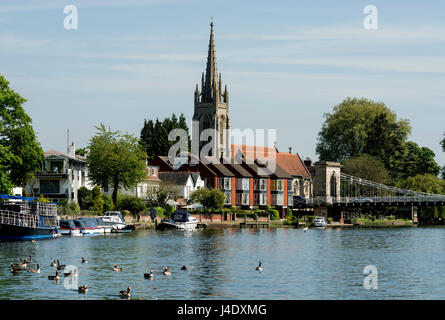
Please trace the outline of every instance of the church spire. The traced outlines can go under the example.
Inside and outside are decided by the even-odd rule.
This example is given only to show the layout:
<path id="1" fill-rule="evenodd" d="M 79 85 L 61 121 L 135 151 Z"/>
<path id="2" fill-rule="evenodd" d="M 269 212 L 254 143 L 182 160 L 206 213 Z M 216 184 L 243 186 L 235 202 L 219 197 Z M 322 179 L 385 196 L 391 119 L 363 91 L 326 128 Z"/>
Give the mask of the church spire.
<path id="1" fill-rule="evenodd" d="M 219 95 L 218 75 L 216 63 L 215 47 L 214 42 L 214 36 L 213 29 L 214 25 L 212 20 L 210 25 L 211 29 L 210 34 L 209 47 L 208 52 L 207 65 L 205 79 L 205 85 L 203 89 L 202 102 L 212 102 L 216 100 Z"/>

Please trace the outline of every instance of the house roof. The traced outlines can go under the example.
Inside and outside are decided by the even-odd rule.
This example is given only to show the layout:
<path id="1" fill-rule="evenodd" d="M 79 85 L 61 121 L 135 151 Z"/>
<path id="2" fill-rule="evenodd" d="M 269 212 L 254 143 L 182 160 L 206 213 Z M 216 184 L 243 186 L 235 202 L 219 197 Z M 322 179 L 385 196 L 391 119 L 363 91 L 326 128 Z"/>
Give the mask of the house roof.
<path id="1" fill-rule="evenodd" d="M 66 153 L 65 153 L 51 149 L 51 150 L 44 152 L 45 159 L 46 158 L 48 158 L 52 156 L 57 156 L 62 157 L 67 159 L 76 160 L 82 162 L 86 162 L 86 158 L 83 156 L 79 155 L 75 155 L 75 157 L 72 156 Z"/>
<path id="2" fill-rule="evenodd" d="M 161 180 L 170 182 L 176 185 L 186 185 L 188 180 L 190 176 L 190 172 L 159 172 L 159 177 Z"/>
<path id="3" fill-rule="evenodd" d="M 310 178 L 310 173 L 298 154 L 284 153 L 276 153 L 276 160 L 279 166 L 291 175 L 294 176 L 299 176 L 303 178 Z"/>

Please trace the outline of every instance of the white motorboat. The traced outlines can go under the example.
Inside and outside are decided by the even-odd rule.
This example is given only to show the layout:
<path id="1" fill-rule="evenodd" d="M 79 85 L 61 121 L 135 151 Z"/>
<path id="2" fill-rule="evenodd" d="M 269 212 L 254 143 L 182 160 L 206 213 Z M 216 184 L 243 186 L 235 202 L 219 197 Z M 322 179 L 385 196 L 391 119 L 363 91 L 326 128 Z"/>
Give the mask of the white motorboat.
<path id="1" fill-rule="evenodd" d="M 127 226 L 125 222 L 124 218 L 121 212 L 117 211 L 109 211 L 105 212 L 102 218 L 102 220 L 106 225 L 111 227 L 110 232 L 114 229 L 115 230 L 121 230 L 126 228 Z"/>
<path id="2" fill-rule="evenodd" d="M 165 219 L 161 220 L 161 222 L 157 227 L 158 230 L 172 229 L 189 230 L 194 230 L 196 229 L 198 224 L 198 220 L 195 218 L 190 216 L 190 213 L 186 211 L 175 211 L 172 215 L 172 219 Z"/>
<path id="3" fill-rule="evenodd" d="M 315 217 L 315 218 L 313 222 L 313 226 L 316 227 L 327 227 L 328 224 L 327 223 L 324 217 Z"/>

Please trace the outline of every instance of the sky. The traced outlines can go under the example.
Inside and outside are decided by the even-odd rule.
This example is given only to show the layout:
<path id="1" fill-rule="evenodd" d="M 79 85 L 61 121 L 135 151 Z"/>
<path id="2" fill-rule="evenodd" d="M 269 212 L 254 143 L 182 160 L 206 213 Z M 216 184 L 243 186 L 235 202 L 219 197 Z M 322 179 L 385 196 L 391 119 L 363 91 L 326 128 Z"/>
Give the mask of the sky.
<path id="1" fill-rule="evenodd" d="M 303 157 L 318 158 L 315 153 L 316 139 L 324 120 L 323 116 L 347 97 L 363 97 L 384 103 L 402 119 L 409 119 L 412 127 L 411 140 L 434 151 L 439 165 L 445 165 L 445 155 L 439 143 L 445 131 L 445 2 L 441 0 L 409 1 L 365 1 L 355 0 L 333 1 L 169 0 L 34 0 L 0 0 L 0 72 L 10 83 L 10 87 L 28 100 L 24 107 L 33 120 L 33 125 L 44 150 L 66 151 L 67 130 L 78 148 L 86 146 L 100 124 L 139 136 L 145 119 L 163 119 L 173 113 L 183 113 L 190 123 L 194 109 L 194 89 L 205 69 L 208 46 L 210 17 L 214 18 L 215 45 L 218 69 L 230 93 L 230 115 L 232 128 L 276 129 L 278 150 L 287 152 L 290 146 Z M 64 29 L 65 5 L 75 5 L 78 10 L 78 30 Z M 366 30 L 362 24 L 367 15 L 363 10 L 368 4 L 378 8 L 378 29 Z"/>

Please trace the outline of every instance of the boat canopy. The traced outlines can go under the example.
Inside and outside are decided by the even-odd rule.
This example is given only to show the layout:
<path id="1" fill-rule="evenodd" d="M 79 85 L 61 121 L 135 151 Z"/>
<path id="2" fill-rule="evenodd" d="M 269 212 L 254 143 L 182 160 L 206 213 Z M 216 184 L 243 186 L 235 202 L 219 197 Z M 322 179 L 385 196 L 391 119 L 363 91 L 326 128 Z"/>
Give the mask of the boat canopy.
<path id="1" fill-rule="evenodd" d="M 0 194 L 0 199 L 7 200 L 18 200 L 29 201 L 27 202 L 34 200 L 38 200 L 38 198 L 30 197 L 14 196 L 10 195 Z"/>
<path id="2" fill-rule="evenodd" d="M 177 222 L 188 222 L 189 220 L 190 213 L 186 211 L 182 210 L 177 210 L 179 211 L 175 211 L 172 215 L 173 220 Z"/>
<path id="3" fill-rule="evenodd" d="M 83 218 L 76 220 L 79 221 L 84 225 L 83 228 L 96 228 L 97 226 L 97 222 L 96 218 Z"/>
<path id="4" fill-rule="evenodd" d="M 75 224 L 74 220 L 60 220 L 60 228 L 65 228 L 74 229 L 79 227 Z"/>

